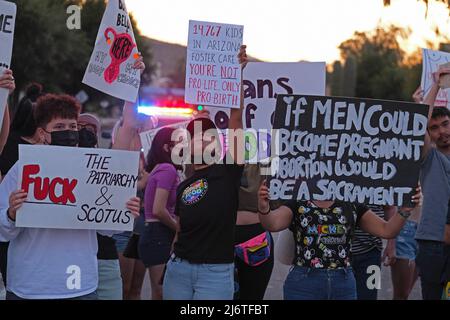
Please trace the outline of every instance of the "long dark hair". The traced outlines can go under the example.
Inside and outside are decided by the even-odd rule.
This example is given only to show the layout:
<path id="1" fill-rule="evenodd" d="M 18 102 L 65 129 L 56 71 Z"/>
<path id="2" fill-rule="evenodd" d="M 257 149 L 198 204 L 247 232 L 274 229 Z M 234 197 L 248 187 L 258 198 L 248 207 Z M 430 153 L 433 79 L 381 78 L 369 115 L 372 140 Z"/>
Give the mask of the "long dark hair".
<path id="1" fill-rule="evenodd" d="M 26 94 L 19 103 L 12 122 L 10 127 L 12 132 L 16 132 L 20 135 L 26 137 L 30 137 L 35 133 L 36 129 L 36 125 L 34 120 L 33 111 L 34 105 L 39 97 L 43 94 L 42 89 L 43 91 L 42 85 L 38 83 L 31 83 L 26 89 Z"/>
<path id="2" fill-rule="evenodd" d="M 170 147 L 174 145 L 174 143 L 171 138 L 172 138 L 172 134 L 176 129 L 167 127 L 159 130 L 153 139 L 151 147 L 147 155 L 146 164 L 145 170 L 150 173 L 154 169 L 156 165 L 163 163 L 168 163 L 173 165 L 177 170 L 181 167 L 178 165 L 174 164 L 171 158 L 171 150 L 167 151 L 164 149 L 164 145 L 168 145 Z"/>

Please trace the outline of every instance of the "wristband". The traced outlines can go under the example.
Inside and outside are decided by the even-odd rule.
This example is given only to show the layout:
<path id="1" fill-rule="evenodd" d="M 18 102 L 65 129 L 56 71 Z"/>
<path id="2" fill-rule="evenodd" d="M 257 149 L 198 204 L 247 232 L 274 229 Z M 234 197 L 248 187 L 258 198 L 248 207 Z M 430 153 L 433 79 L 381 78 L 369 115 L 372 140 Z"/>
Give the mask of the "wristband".
<path id="1" fill-rule="evenodd" d="M 8 219 L 9 219 L 14 222 L 17 221 L 10 216 L 10 212 L 8 208 L 7 213 L 7 215 Z"/>
<path id="2" fill-rule="evenodd" d="M 261 212 L 259 209 L 258 207 L 258 213 L 262 215 L 267 215 L 271 212 L 270 205 L 269 208 L 267 212 Z"/>
<path id="3" fill-rule="evenodd" d="M 412 212 L 408 212 L 400 210 L 398 212 L 399 215 L 406 219 L 408 219 L 410 217 L 411 213 Z"/>

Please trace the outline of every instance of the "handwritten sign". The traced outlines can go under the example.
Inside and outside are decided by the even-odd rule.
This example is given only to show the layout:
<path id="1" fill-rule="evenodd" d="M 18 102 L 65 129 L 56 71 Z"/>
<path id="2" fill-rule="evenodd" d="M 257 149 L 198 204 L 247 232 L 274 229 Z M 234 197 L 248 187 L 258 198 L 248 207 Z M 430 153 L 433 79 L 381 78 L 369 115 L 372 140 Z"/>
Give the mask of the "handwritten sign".
<path id="1" fill-rule="evenodd" d="M 145 156 L 147 156 L 147 155 L 150 150 L 153 140 L 158 132 L 162 129 L 165 128 L 182 129 L 186 129 L 186 128 L 189 123 L 189 121 L 182 121 L 184 122 L 180 122 L 150 130 L 140 133 L 140 139 L 143 151 Z"/>
<path id="2" fill-rule="evenodd" d="M 433 77 L 432 73 L 436 72 L 440 66 L 450 63 L 450 53 L 443 52 L 426 49 L 422 49 L 423 59 L 423 67 L 422 72 L 421 87 L 424 91 L 424 96 L 425 98 L 430 91 L 433 84 Z M 450 89 L 440 89 L 437 97 L 435 102 L 435 106 L 445 106 L 450 108 Z"/>
<path id="3" fill-rule="evenodd" d="M 185 92 L 185 101 L 194 104 L 203 104 L 211 106 L 218 106 L 230 108 L 239 108 L 241 89 L 241 68 L 237 57 L 243 40 L 243 26 L 196 21 L 189 21 L 189 35 L 188 39 L 186 73 Z"/>
<path id="4" fill-rule="evenodd" d="M 24 189 L 28 194 L 27 201 L 18 212 L 16 226 L 23 227 L 73 229 L 117 230 L 131 231 L 133 227 L 133 216 L 126 208 L 126 202 L 132 197 L 136 195 L 138 175 L 139 154 L 135 152 L 101 149 L 43 146 L 19 145 L 19 188 Z"/>
<path id="5" fill-rule="evenodd" d="M 110 0 L 107 5 L 104 15 L 101 22 L 94 49 L 83 79 L 83 83 L 112 96 L 132 102 L 136 101 L 140 84 L 140 74 L 139 70 L 131 68 L 138 57 L 138 51 L 130 19 L 125 4 L 124 0 Z"/>
<path id="6" fill-rule="evenodd" d="M 244 70 L 243 76 L 244 102 L 245 106 L 242 119 L 247 138 L 246 149 L 246 159 L 248 163 L 255 163 L 268 160 L 270 156 L 271 132 L 274 117 L 277 95 L 284 94 L 301 93 L 311 95 L 325 95 L 326 64 L 322 62 L 275 63 L 255 62 L 249 62 Z M 224 133 L 229 126 L 230 110 L 223 108 L 209 108 L 210 116 L 220 130 Z"/>
<path id="7" fill-rule="evenodd" d="M 278 95 L 274 126 L 277 131 L 277 157 L 272 163 L 272 177 L 270 181 L 270 199 L 337 200 L 382 205 L 412 205 L 411 197 L 415 192 L 419 177 L 421 153 L 427 126 L 428 108 L 423 105 L 403 102 L 333 97 L 294 95 Z"/>
<path id="8" fill-rule="evenodd" d="M 13 45 L 15 24 L 16 14 L 16 4 L 8 1 L 0 1 L 0 70 L 0 75 L 2 75 L 5 69 L 10 69 L 10 64 L 11 62 Z M 0 128 L 1 128 L 5 111 L 7 100 L 9 93 L 7 89 L 0 88 Z"/>

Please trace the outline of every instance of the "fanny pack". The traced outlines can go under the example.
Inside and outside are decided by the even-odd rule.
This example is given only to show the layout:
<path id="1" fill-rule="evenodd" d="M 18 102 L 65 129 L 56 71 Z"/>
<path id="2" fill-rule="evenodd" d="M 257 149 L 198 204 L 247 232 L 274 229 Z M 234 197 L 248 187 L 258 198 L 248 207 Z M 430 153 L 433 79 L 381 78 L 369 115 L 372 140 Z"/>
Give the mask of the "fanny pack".
<path id="1" fill-rule="evenodd" d="M 270 238 L 269 232 L 265 232 L 255 237 L 235 246 L 235 255 L 238 257 L 248 265 L 251 266 L 257 266 L 263 263 L 269 259 L 271 251 L 271 247 Z"/>

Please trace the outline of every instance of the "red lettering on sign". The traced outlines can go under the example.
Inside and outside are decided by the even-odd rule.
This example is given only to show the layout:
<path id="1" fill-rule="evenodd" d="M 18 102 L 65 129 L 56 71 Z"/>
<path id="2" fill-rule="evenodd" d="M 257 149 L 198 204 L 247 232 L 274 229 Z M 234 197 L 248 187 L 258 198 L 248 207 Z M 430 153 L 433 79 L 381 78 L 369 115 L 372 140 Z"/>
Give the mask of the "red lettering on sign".
<path id="1" fill-rule="evenodd" d="M 76 199 L 74 193 L 73 193 L 78 181 L 75 179 L 70 180 L 67 178 L 56 177 L 51 180 L 47 177 L 43 178 L 36 176 L 40 171 L 40 165 L 26 165 L 23 167 L 22 182 L 22 189 L 28 193 L 30 185 L 33 185 L 33 193 L 36 200 L 42 201 L 48 197 L 50 201 L 56 204 L 76 203 Z M 62 187 L 62 191 L 60 195 L 56 194 L 57 187 L 58 185 Z"/>

